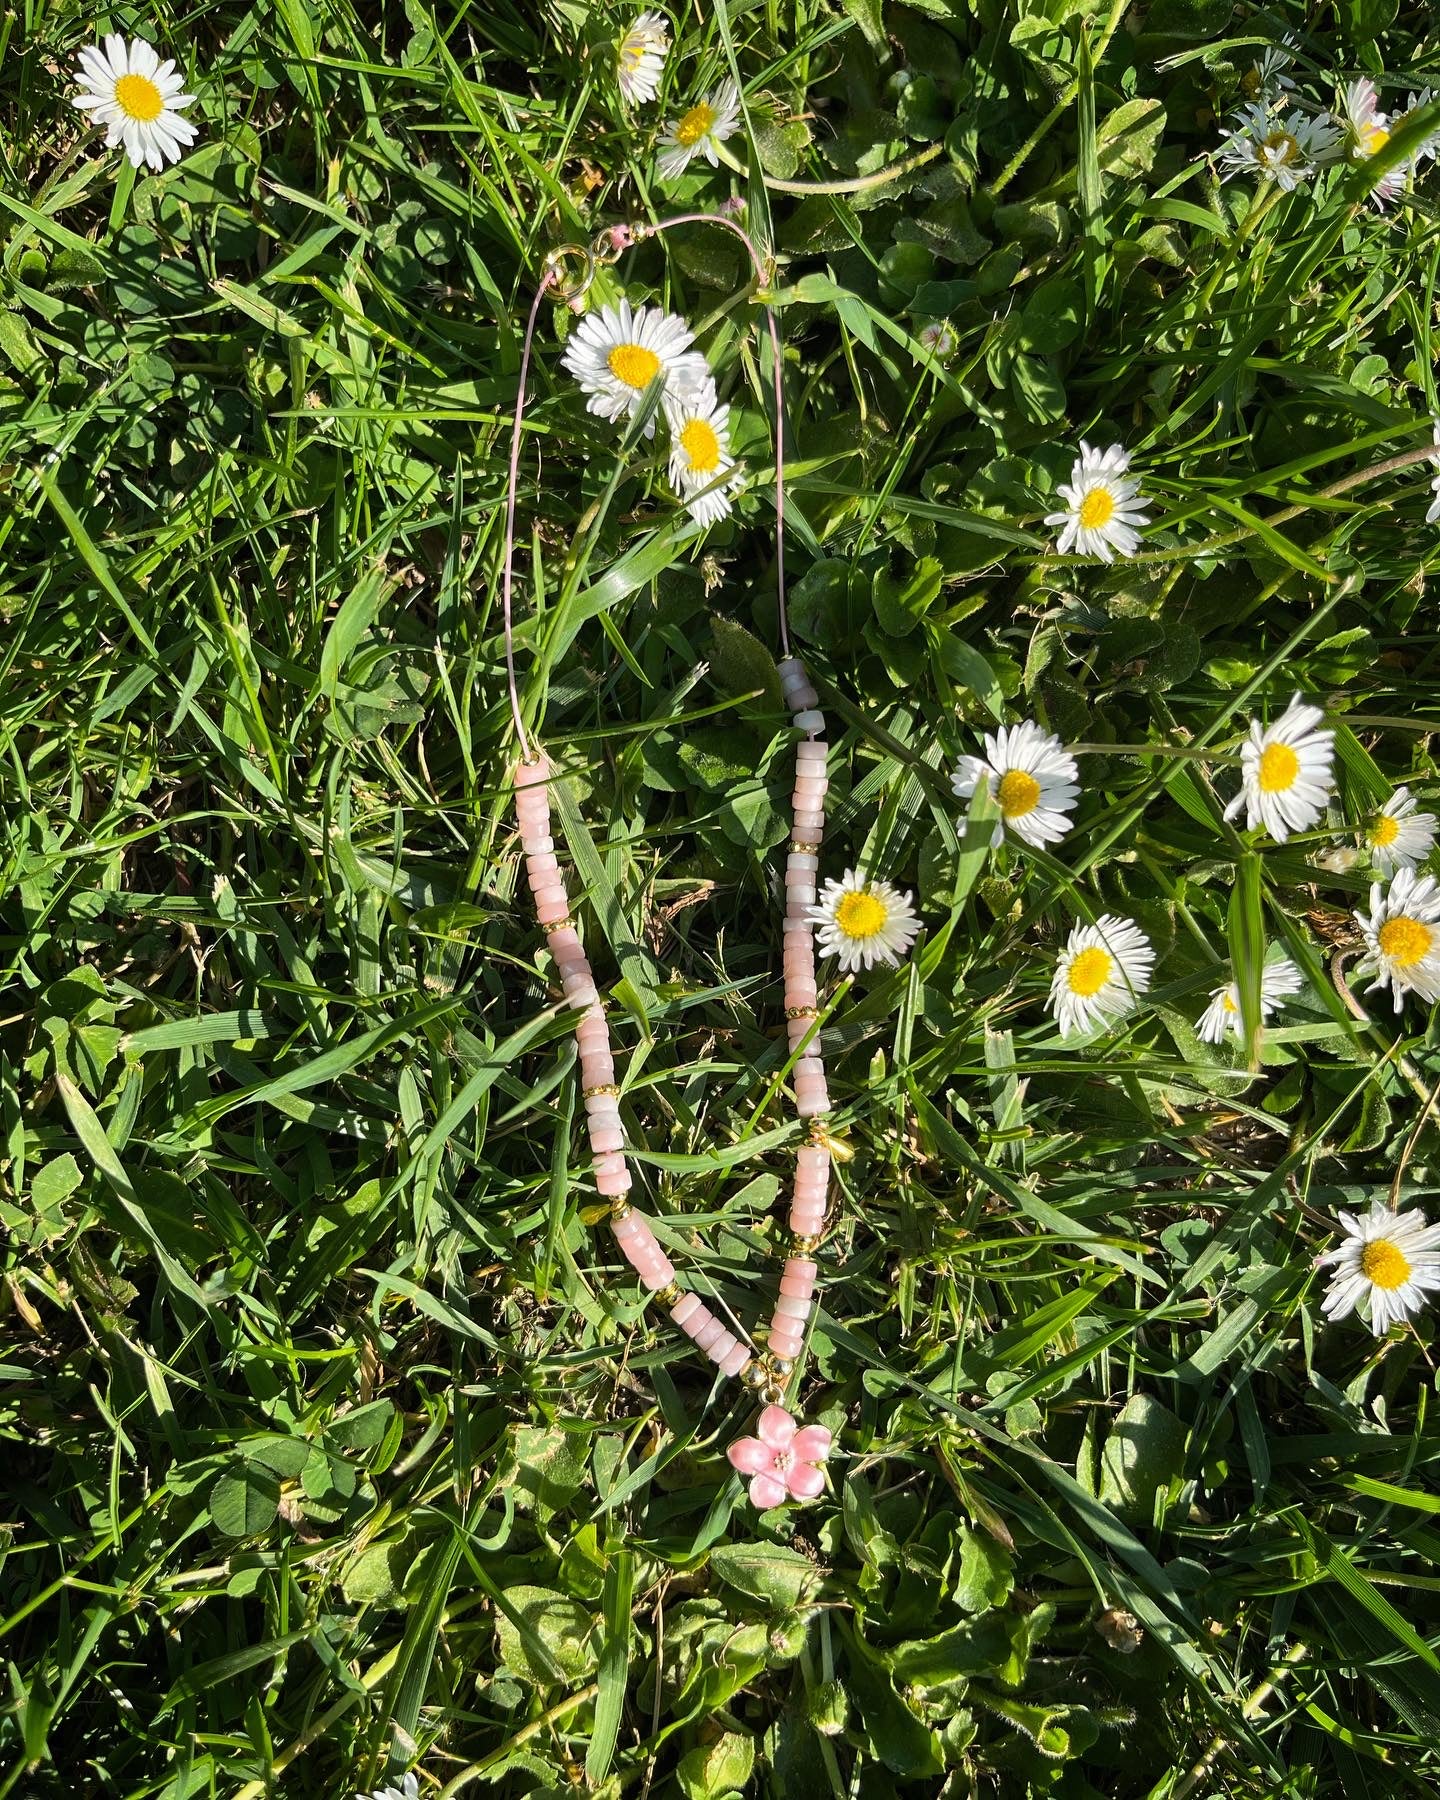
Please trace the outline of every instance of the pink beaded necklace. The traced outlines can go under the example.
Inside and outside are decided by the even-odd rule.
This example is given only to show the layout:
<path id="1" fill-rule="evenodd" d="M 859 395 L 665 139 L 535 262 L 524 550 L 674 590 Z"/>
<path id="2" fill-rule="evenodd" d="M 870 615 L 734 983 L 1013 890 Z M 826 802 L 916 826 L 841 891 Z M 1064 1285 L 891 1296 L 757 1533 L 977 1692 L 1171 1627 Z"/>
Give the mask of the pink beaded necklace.
<path id="1" fill-rule="evenodd" d="M 818 1031 L 818 988 L 810 908 L 815 902 L 827 787 L 825 725 L 816 691 L 790 648 L 784 574 L 783 362 L 774 311 L 766 306 L 774 372 L 777 588 L 782 692 L 798 732 L 792 835 L 787 855 L 783 963 L 786 1022 L 797 1114 L 807 1123 L 807 1141 L 800 1146 L 788 1221 L 790 1238 L 764 1351 L 753 1351 L 692 1291 L 685 1289 L 646 1216 L 629 1203 L 633 1177 L 628 1167 L 608 1022 L 588 958 L 575 927 L 552 832 L 548 788 L 555 771 L 524 726 L 515 666 L 512 615 L 513 556 L 521 437 L 530 359 L 539 308 L 546 293 L 577 311 L 599 265 L 613 263 L 629 246 L 683 223 L 720 224 L 744 241 L 762 290 L 770 274 L 753 241 L 736 223 L 720 215 L 685 214 L 659 223 L 609 227 L 588 247 L 565 245 L 549 254 L 531 307 L 523 343 L 509 465 L 502 592 L 509 697 L 521 758 L 513 771 L 517 817 L 529 887 L 574 1020 L 596 1190 L 610 1201 L 610 1224 L 622 1253 L 674 1322 L 725 1377 L 738 1377 L 765 1402 L 754 1436 L 729 1445 L 727 1455 L 734 1468 L 750 1476 L 749 1497 L 761 1509 L 820 1493 L 832 1434 L 822 1426 L 801 1427 L 784 1404 L 813 1302 L 818 1270 L 815 1255 L 825 1229 L 831 1146 L 822 1122 L 830 1107 Z M 564 266 L 577 258 L 581 270 L 567 277 Z"/>

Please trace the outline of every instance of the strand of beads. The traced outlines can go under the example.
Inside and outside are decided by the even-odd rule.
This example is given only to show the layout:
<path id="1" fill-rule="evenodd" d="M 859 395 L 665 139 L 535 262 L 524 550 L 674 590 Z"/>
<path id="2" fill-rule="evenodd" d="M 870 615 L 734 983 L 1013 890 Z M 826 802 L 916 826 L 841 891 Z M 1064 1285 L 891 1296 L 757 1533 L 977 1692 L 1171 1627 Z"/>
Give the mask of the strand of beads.
<path id="1" fill-rule="evenodd" d="M 612 1229 L 621 1251 L 647 1289 L 655 1293 L 677 1324 L 726 1376 L 738 1375 L 750 1361 L 749 1350 L 694 1293 L 680 1290 L 674 1266 L 659 1243 L 648 1218 L 629 1204 L 632 1176 L 627 1164 L 608 1024 L 589 962 L 571 919 L 564 877 L 554 850 L 547 785 L 552 775 L 547 758 L 540 756 L 515 768 L 517 818 L 526 862 L 526 873 L 540 922 L 547 935 L 568 1004 L 574 1009 L 587 1128 L 594 1158 L 593 1171 L 597 1191 L 610 1200 Z"/>
<path id="2" fill-rule="evenodd" d="M 814 927 L 807 913 L 816 901 L 820 851 L 823 838 L 827 748 L 817 694 L 798 658 L 786 657 L 778 665 L 785 700 L 804 739 L 797 745 L 792 837 L 786 864 L 786 914 L 784 924 L 784 995 L 789 1047 L 793 1053 L 813 1030 L 818 1014 L 818 988 L 814 949 Z M 830 1105 L 818 1035 L 804 1049 L 793 1070 L 798 1113 L 811 1121 L 812 1141 L 800 1147 L 789 1219 L 793 1253 L 787 1257 L 767 1341 L 775 1375 L 786 1375 L 800 1349 L 815 1290 L 818 1266 L 810 1255 L 823 1231 L 827 1202 L 829 1152 L 817 1138 L 820 1124 Z"/>

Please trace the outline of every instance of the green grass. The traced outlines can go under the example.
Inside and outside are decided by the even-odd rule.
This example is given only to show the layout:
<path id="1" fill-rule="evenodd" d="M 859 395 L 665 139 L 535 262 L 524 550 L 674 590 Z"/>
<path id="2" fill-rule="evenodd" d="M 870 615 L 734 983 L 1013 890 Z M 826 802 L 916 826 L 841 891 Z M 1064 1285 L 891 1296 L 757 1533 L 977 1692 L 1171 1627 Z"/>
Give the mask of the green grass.
<path id="1" fill-rule="evenodd" d="M 1368 870 L 1317 864 L 1400 781 L 1434 803 L 1436 528 L 1425 523 L 1435 382 L 1440 173 L 1382 216 L 1356 167 L 1263 209 L 1208 161 L 1258 44 L 1307 24 L 1308 80 L 1440 66 L 1429 7 L 1365 0 L 1248 13 L 1216 0 L 937 0 L 690 8 L 659 105 L 626 122 L 606 61 L 630 8 L 351 7 L 338 0 L 102 16 L 34 0 L 1 25 L 0 272 L 0 961 L 0 1422 L 0 1795 L 341 1799 L 417 1767 L 423 1794 L 1052 1795 L 1074 1800 L 1426 1795 L 1440 1782 L 1440 1537 L 1433 1315 L 1385 1342 L 1318 1312 L 1336 1207 L 1435 1192 L 1440 1051 L 1424 1007 L 1365 1012 L 1352 973 Z M 518 871 L 496 575 L 522 313 L 552 242 L 736 192 L 775 251 L 793 450 L 793 623 L 833 724 L 828 874 L 860 861 L 915 891 L 927 929 L 911 963 L 838 992 L 825 1034 L 838 1129 L 853 1147 L 799 1393 L 839 1437 L 827 1496 L 758 1526 L 722 1456 L 748 1415 L 653 1318 L 594 1215 L 571 1039 Z M 733 521 L 695 548 L 654 464 L 589 415 L 558 365 L 565 315 L 543 317 L 521 488 L 521 662 L 527 708 L 566 775 L 558 807 L 596 972 L 610 995 L 645 1206 L 694 1279 L 754 1324 L 775 1272 L 771 1208 L 797 1136 L 781 1077 L 778 914 L 791 739 L 777 705 L 765 365 L 737 246 L 690 228 L 632 254 L 609 279 L 697 320 L 755 478 Z M 1029 715 L 1083 747 L 1081 826 L 1049 855 L 989 854 L 949 790 L 950 766 L 988 724 Z M 65 103 L 75 52 L 109 28 L 143 31 L 192 73 L 202 139 L 179 169 L 133 181 Z M 1332 826 L 1278 848 L 1222 824 L 1242 728 L 1301 688 L 1326 702 L 1340 739 Z M 1160 952 L 1152 1004 L 1095 1046 L 1062 1045 L 1042 1005 L 1069 925 L 1110 909 L 1139 919 Z M 1054 557 L 1043 522 L 1081 436 L 1132 450 L 1155 516 L 1143 556 L 1112 569 Z M 732 67 L 751 110 L 731 168 L 657 188 L 650 127 Z M 1249 1059 L 1194 1036 L 1208 991 L 1263 943 L 1284 948 L 1307 982 Z M 959 339 L 942 367 L 915 340 L 938 317 Z"/>

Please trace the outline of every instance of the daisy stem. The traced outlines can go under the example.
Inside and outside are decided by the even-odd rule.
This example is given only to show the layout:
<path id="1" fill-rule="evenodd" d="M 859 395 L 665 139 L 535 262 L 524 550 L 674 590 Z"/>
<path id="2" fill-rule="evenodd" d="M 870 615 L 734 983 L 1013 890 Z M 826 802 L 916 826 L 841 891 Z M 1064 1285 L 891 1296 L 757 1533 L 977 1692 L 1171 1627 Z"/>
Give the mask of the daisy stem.
<path id="1" fill-rule="evenodd" d="M 767 189 L 800 196 L 853 194 L 864 192 L 898 179 L 936 160 L 944 151 L 942 142 L 932 144 L 913 154 L 866 176 L 828 181 L 790 181 L 770 176 L 761 171 L 760 179 Z M 735 159 L 721 143 L 716 149 L 722 160 L 735 172 L 748 181 L 752 178 L 749 168 Z"/>

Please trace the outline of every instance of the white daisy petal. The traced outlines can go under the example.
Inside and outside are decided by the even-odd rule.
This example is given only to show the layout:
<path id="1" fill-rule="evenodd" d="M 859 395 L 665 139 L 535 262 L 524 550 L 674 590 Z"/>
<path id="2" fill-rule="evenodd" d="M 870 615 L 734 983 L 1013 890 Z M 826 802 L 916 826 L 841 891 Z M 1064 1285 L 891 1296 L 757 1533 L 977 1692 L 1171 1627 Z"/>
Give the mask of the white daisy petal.
<path id="1" fill-rule="evenodd" d="M 864 876 L 852 868 L 839 880 L 826 881 L 817 904 L 809 908 L 806 917 L 817 927 L 816 942 L 823 953 L 836 955 L 841 968 L 850 973 L 879 963 L 893 967 L 908 952 L 920 928 L 909 890 L 903 894 L 888 881 Z"/>
<path id="2" fill-rule="evenodd" d="M 963 755 L 952 777 L 952 788 L 958 797 L 969 800 L 982 780 L 986 783 L 1002 814 L 994 829 L 992 844 L 998 846 L 1009 832 L 1036 849 L 1061 839 L 1071 828 L 1070 814 L 1079 797 L 1078 772 L 1075 760 L 1058 739 L 1030 720 L 985 736 L 987 759 Z"/>
<path id="3" fill-rule="evenodd" d="M 1390 878 L 1402 869 L 1413 869 L 1428 859 L 1435 842 L 1438 822 L 1435 815 L 1417 811 L 1417 801 L 1403 785 L 1372 820 L 1364 834 L 1356 840 L 1362 849 L 1368 849 L 1373 864 L 1383 877 Z"/>
<path id="4" fill-rule="evenodd" d="M 641 13 L 616 44 L 616 75 L 622 96 L 629 105 L 641 104 L 654 99 L 658 90 L 665 60 L 670 47 L 669 22 L 663 13 L 654 10 Z"/>
<path id="5" fill-rule="evenodd" d="M 1057 1018 L 1062 1039 L 1113 1025 L 1133 1010 L 1150 984 L 1156 954 L 1144 933 L 1131 921 L 1108 913 L 1091 925 L 1077 925 L 1071 932 L 1054 974 L 1048 1005 Z"/>
<path id="6" fill-rule="evenodd" d="M 1099 452 L 1082 439 L 1069 484 L 1058 484 L 1057 492 L 1065 502 L 1065 509 L 1045 516 L 1045 524 L 1060 529 L 1055 551 L 1067 555 L 1071 549 L 1112 563 L 1116 551 L 1125 556 L 1133 555 L 1140 541 L 1133 526 L 1149 523 L 1137 480 L 1128 474 L 1129 457 L 1118 444 Z"/>
<path id="7" fill-rule="evenodd" d="M 1440 1289 L 1440 1225 L 1429 1225 L 1421 1211 L 1392 1212 L 1383 1200 L 1376 1199 L 1363 1219 L 1341 1211 L 1342 1241 L 1316 1259 L 1318 1265 L 1335 1267 L 1322 1302 L 1322 1312 L 1333 1322 L 1364 1306 L 1373 1334 L 1383 1336 L 1392 1324 L 1405 1322 L 1426 1304 L 1430 1293 Z"/>
<path id="8" fill-rule="evenodd" d="M 704 155 L 713 167 L 718 164 L 717 145 L 734 134 L 740 126 L 740 95 L 735 83 L 727 78 L 708 96 L 691 107 L 679 118 L 668 122 L 660 138 L 661 153 L 656 166 L 663 181 L 677 180 L 696 155 Z"/>
<path id="9" fill-rule="evenodd" d="M 106 127 L 106 148 L 122 143 L 133 167 L 158 170 L 180 158 L 182 146 L 195 140 L 196 126 L 179 116 L 180 109 L 193 103 L 195 96 L 182 92 L 183 79 L 173 74 L 174 62 L 162 63 L 155 49 L 142 38 L 127 41 L 114 33 L 106 38 L 104 51 L 90 45 L 80 52 L 78 77 L 82 91 L 71 97 L 73 105 L 90 113 L 94 124 Z"/>
<path id="10" fill-rule="evenodd" d="M 1246 808 L 1248 830 L 1262 825 L 1277 842 L 1285 842 L 1292 833 L 1312 828 L 1323 816 L 1334 786 L 1331 768 L 1334 752 L 1334 733 L 1320 727 L 1324 716 L 1320 708 L 1303 704 L 1297 693 L 1282 718 L 1266 728 L 1254 719 L 1242 751 L 1242 788 L 1225 810 L 1227 820 Z"/>
<path id="11" fill-rule="evenodd" d="M 1410 868 L 1400 868 L 1387 890 L 1378 882 L 1372 885 L 1369 914 L 1359 910 L 1354 914 L 1365 940 L 1366 952 L 1357 966 L 1357 972 L 1376 974 L 1367 992 L 1390 986 L 1396 1013 L 1402 1009 L 1405 993 L 1413 993 L 1429 1004 L 1440 998 L 1440 888 L 1432 876 L 1417 877 Z"/>

